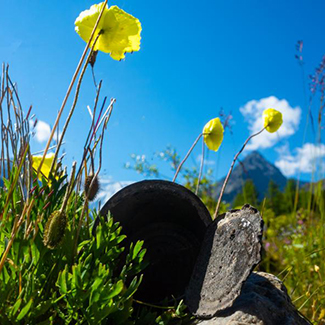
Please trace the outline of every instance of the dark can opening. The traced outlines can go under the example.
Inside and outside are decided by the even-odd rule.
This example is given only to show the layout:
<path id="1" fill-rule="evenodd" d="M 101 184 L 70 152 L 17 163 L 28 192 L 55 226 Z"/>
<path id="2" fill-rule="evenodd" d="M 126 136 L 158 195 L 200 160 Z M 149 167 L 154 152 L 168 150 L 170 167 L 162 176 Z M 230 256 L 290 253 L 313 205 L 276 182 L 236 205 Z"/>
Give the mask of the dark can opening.
<path id="1" fill-rule="evenodd" d="M 168 181 L 156 180 L 146 180 L 125 187 L 108 200 L 101 210 L 101 215 L 105 216 L 110 211 L 115 221 L 120 222 L 124 233 L 127 237 L 125 244 L 128 248 L 130 243 L 139 240 L 144 240 L 144 245 L 147 250 L 147 257 L 150 263 L 144 271 L 143 281 L 137 293 L 136 297 L 146 302 L 156 303 L 171 296 L 178 297 L 184 295 L 185 289 L 189 282 L 207 227 L 212 221 L 208 210 L 199 198 L 189 190 L 182 186 Z"/>

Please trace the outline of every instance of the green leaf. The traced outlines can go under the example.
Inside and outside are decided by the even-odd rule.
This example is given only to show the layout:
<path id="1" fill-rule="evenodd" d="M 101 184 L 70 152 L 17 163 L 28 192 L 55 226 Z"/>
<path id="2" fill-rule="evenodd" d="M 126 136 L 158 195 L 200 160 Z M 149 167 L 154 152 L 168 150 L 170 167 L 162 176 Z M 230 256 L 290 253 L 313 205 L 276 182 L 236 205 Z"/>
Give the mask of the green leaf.
<path id="1" fill-rule="evenodd" d="M 119 236 L 118 236 L 117 240 L 117 244 L 121 243 L 127 236 L 125 235 L 121 235 Z"/>
<path id="2" fill-rule="evenodd" d="M 134 260 L 135 259 L 142 248 L 144 242 L 142 241 L 137 241 L 136 245 L 134 247 L 132 255 L 132 260 Z"/>
<path id="3" fill-rule="evenodd" d="M 78 289 L 81 288 L 81 280 L 80 276 L 81 278 L 80 271 L 80 265 L 76 266 L 77 265 L 73 265 L 72 268 L 73 275 L 72 279 L 72 283 L 74 287 Z"/>
<path id="4" fill-rule="evenodd" d="M 14 317 L 21 305 L 22 301 L 21 297 L 20 300 L 19 298 L 13 306 L 10 312 L 10 316 L 13 317 Z"/>
<path id="5" fill-rule="evenodd" d="M 33 259 L 33 263 L 36 265 L 38 263 L 40 256 L 40 252 L 36 244 L 33 242 L 31 245 L 31 251 Z"/>
<path id="6" fill-rule="evenodd" d="M 102 227 L 99 225 L 96 231 L 96 246 L 97 250 L 100 249 L 102 241 L 103 234 Z"/>
<path id="7" fill-rule="evenodd" d="M 98 301 L 100 297 L 100 290 L 96 290 L 102 285 L 103 281 L 103 279 L 101 278 L 96 278 L 91 288 L 90 303 L 91 304 Z"/>
<path id="8" fill-rule="evenodd" d="M 86 258 L 83 264 L 85 265 L 83 266 L 87 266 L 91 263 L 93 255 L 91 252 Z"/>
<path id="9" fill-rule="evenodd" d="M 138 261 L 139 263 L 142 262 L 143 259 L 145 255 L 147 250 L 145 249 L 143 249 L 139 252 L 138 257 Z"/>
<path id="10" fill-rule="evenodd" d="M 183 316 L 181 315 L 185 312 L 183 311 L 186 310 L 186 305 L 185 305 L 183 300 L 181 300 L 178 305 L 176 310 L 175 313 L 178 316 Z"/>
<path id="11" fill-rule="evenodd" d="M 2 281 L 2 284 L 7 284 L 11 281 L 9 280 L 12 280 L 7 270 L 7 266 L 6 268 L 5 264 L 1 273 L 3 281 L 2 279 L 1 283 Z M 14 271 L 15 271 L 13 267 L 11 267 Z"/>
<path id="12" fill-rule="evenodd" d="M 43 301 L 41 301 L 35 309 L 34 311 L 34 315 L 33 315 L 35 318 L 39 316 L 44 315 L 47 311 L 52 305 L 52 301 L 50 298 L 49 300 Z"/>
<path id="13" fill-rule="evenodd" d="M 3 178 L 4 185 L 8 191 L 10 188 L 10 184 L 11 184 L 9 179 L 7 179 L 3 177 L 2 180 Z"/>
<path id="14" fill-rule="evenodd" d="M 134 293 L 135 293 L 142 281 L 143 276 L 141 273 L 139 280 L 138 280 L 137 276 L 135 276 L 129 286 L 129 287 L 124 294 L 125 299 L 127 300 L 131 297 L 132 297 Z"/>
<path id="15" fill-rule="evenodd" d="M 78 252 L 86 245 L 87 245 L 92 241 L 90 240 L 84 240 L 86 241 L 82 241 L 78 246 Z"/>
<path id="16" fill-rule="evenodd" d="M 109 305 L 103 307 L 100 311 L 95 314 L 96 316 L 97 323 L 96 324 L 100 323 L 103 319 L 104 319 L 110 314 L 117 309 L 115 307 L 112 303 L 107 304 Z"/>
<path id="17" fill-rule="evenodd" d="M 59 275 L 58 279 L 57 284 L 59 287 L 60 293 L 62 294 L 66 294 L 67 292 L 67 284 L 66 280 L 67 272 L 67 265 L 66 267 Z"/>
<path id="18" fill-rule="evenodd" d="M 106 295 L 105 299 L 111 299 L 121 293 L 122 289 L 123 291 L 124 284 L 122 280 L 118 281 L 115 285 L 113 285 L 111 290 L 107 296 Z"/>
<path id="19" fill-rule="evenodd" d="M 22 320 L 29 311 L 32 305 L 33 301 L 32 297 L 29 301 L 23 308 L 20 312 L 17 317 L 17 320 Z"/>

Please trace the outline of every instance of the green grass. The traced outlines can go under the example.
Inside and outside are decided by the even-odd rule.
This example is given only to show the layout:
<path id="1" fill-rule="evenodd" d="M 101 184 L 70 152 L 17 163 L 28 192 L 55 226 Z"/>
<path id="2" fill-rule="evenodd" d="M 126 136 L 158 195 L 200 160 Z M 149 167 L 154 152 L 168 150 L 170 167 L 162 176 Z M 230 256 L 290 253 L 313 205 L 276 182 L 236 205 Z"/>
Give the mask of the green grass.
<path id="1" fill-rule="evenodd" d="M 319 183 L 315 189 L 314 194 L 310 191 L 300 193 L 300 200 L 306 204 L 299 205 L 298 211 L 276 215 L 272 209 L 268 208 L 264 209 L 263 216 L 266 226 L 264 242 L 265 252 L 264 261 L 259 268 L 277 275 L 284 282 L 293 301 L 298 310 L 316 324 L 325 324 L 325 257 L 324 218 L 324 192 L 321 188 Z"/>

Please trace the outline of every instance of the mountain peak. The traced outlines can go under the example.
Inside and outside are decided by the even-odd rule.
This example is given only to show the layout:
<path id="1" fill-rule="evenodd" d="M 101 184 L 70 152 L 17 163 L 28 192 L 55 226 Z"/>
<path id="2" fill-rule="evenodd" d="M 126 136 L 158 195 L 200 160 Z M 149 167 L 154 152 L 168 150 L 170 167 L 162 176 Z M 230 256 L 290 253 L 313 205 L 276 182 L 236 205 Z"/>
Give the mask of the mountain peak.
<path id="1" fill-rule="evenodd" d="M 268 161 L 257 151 L 254 151 L 250 153 L 241 161 L 247 165 L 253 164 L 251 165 L 260 164 L 266 164 L 272 166 L 276 168 L 273 164 Z"/>
<path id="2" fill-rule="evenodd" d="M 257 151 L 253 151 L 247 155 L 244 160 L 257 159 L 262 161 L 266 161 L 266 159 Z"/>
<path id="3" fill-rule="evenodd" d="M 242 191 L 242 188 L 246 180 L 251 179 L 256 187 L 259 197 L 259 199 L 263 199 L 267 191 L 269 183 L 272 180 L 278 185 L 281 191 L 285 186 L 287 181 L 286 177 L 282 174 L 278 168 L 268 161 L 257 151 L 253 151 L 242 160 L 237 163 L 231 175 L 225 191 L 224 198 L 225 201 L 230 202 L 234 199 L 236 195 Z M 219 184 L 220 189 L 224 181 L 224 177 Z M 219 193 L 219 187 L 217 191 Z"/>

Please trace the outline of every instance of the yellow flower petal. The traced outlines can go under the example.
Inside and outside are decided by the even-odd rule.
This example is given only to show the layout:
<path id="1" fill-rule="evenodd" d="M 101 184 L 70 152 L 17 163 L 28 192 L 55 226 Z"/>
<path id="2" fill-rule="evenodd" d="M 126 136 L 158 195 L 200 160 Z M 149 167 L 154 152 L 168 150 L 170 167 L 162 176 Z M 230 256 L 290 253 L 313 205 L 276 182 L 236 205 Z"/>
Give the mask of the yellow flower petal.
<path id="1" fill-rule="evenodd" d="M 223 140 L 223 134 L 224 130 L 219 118 L 216 118 L 211 120 L 204 126 L 203 131 L 204 141 L 209 149 L 214 151 L 218 150 Z"/>
<path id="2" fill-rule="evenodd" d="M 325 309 L 321 309 L 321 311 L 319 315 L 318 320 L 323 320 L 325 316 Z"/>
<path id="3" fill-rule="evenodd" d="M 103 15 L 96 30 L 94 40 L 100 31 L 101 33 L 93 50 L 99 50 L 110 54 L 111 57 L 116 60 L 120 60 L 124 58 L 126 52 L 139 51 L 141 38 L 140 34 L 142 29 L 141 24 L 139 20 L 116 6 L 109 7 L 109 10 L 107 6 L 104 10 Z M 103 3 L 94 5 L 88 10 L 81 12 L 75 23 L 75 30 L 84 41 L 88 42 L 93 28 L 96 22 L 102 7 Z"/>
<path id="4" fill-rule="evenodd" d="M 283 122 L 282 113 L 274 109 L 270 108 L 265 110 L 264 109 L 263 116 L 264 122 L 264 126 L 268 132 L 273 133 L 277 131 L 279 129 Z"/>
<path id="5" fill-rule="evenodd" d="M 50 170 L 54 157 L 54 153 L 49 153 L 51 154 L 47 154 L 41 168 L 39 176 L 39 179 L 42 180 L 42 175 L 44 175 L 47 179 L 49 176 Z M 42 158 L 42 156 L 32 156 L 32 167 L 37 171 L 40 165 Z"/>

